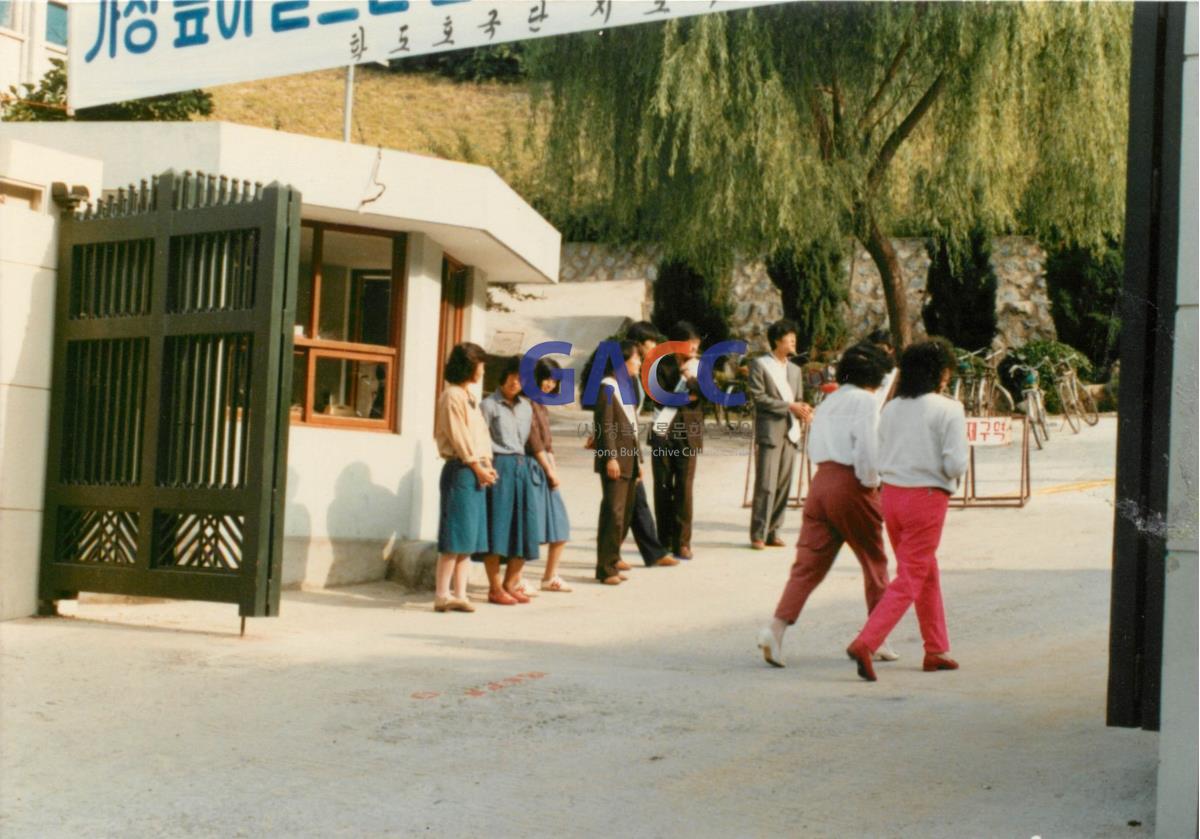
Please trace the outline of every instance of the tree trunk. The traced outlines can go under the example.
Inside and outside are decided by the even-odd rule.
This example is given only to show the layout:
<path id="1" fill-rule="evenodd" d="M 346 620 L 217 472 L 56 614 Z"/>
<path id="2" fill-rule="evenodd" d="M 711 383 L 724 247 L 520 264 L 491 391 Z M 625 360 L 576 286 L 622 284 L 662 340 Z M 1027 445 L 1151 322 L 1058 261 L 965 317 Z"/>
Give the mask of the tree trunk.
<path id="1" fill-rule="evenodd" d="M 911 342 L 911 329 L 908 317 L 907 294 L 906 284 L 894 249 L 890 241 L 879 229 L 874 219 L 868 216 L 864 221 L 865 234 L 862 238 L 864 246 L 874 262 L 880 275 L 883 290 L 888 313 L 890 329 L 897 354 Z"/>

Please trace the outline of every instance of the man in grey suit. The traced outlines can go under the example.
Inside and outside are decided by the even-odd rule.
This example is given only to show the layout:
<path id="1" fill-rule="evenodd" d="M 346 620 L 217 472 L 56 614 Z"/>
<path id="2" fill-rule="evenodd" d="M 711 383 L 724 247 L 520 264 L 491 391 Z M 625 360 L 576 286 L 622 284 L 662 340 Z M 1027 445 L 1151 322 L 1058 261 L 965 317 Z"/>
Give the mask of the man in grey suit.
<path id="1" fill-rule="evenodd" d="M 800 440 L 801 423 L 807 423 L 813 414 L 811 406 L 802 401 L 803 378 L 801 369 L 789 361 L 796 349 L 797 324 L 785 319 L 771 324 L 767 334 L 772 351 L 753 360 L 749 369 L 748 392 L 755 408 L 755 480 L 750 535 L 752 548 L 760 550 L 768 546 L 785 546 L 778 532 L 782 524 Z"/>

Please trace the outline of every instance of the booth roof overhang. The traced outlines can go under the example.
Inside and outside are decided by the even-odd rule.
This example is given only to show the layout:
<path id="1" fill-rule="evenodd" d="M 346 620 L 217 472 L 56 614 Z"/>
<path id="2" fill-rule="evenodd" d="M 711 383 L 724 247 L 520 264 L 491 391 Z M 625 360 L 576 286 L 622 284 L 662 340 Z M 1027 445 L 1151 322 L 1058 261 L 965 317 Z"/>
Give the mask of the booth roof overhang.
<path id="1" fill-rule="evenodd" d="M 19 140 L 102 161 L 104 189 L 118 189 L 169 169 L 219 175 L 267 184 L 275 180 L 301 190 L 304 218 L 381 229 L 426 234 L 462 263 L 479 267 L 493 283 L 554 283 L 558 278 L 561 235 L 490 168 L 409 153 L 222 122 L 95 122 L 59 123 L 6 123 L 0 126 L 0 138 Z"/>

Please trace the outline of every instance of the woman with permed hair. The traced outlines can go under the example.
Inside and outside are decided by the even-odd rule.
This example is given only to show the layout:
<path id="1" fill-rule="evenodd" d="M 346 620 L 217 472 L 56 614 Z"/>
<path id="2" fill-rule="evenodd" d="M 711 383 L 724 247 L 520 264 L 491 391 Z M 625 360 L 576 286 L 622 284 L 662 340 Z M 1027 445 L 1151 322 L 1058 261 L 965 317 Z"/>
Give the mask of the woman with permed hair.
<path id="1" fill-rule="evenodd" d="M 886 355 L 872 343 L 863 342 L 846 349 L 837 365 L 836 378 L 840 386 L 817 406 L 812 416 L 808 448 L 810 460 L 818 466 L 803 508 L 803 518 L 794 564 L 771 623 L 759 632 L 758 645 L 767 664 L 784 667 L 781 651 L 784 631 L 795 623 L 808 597 L 824 579 L 843 544 L 849 544 L 862 567 L 867 611 L 873 611 L 888 586 L 887 560 L 882 537 L 883 518 L 878 494 L 877 433 L 879 411 L 875 393 L 890 366 Z M 892 661 L 895 654 L 881 650 Z"/>
<path id="2" fill-rule="evenodd" d="M 491 439 L 477 401 L 468 386 L 482 381 L 486 356 L 482 348 L 472 343 L 460 343 L 453 348 L 444 366 L 445 387 L 436 404 L 434 434 L 439 453 L 445 460 L 439 483 L 440 503 L 434 609 L 439 612 L 454 611 L 473 612 L 474 608 L 467 597 L 468 556 L 488 549 L 486 488 L 496 483 L 497 475 L 491 464 L 492 454 Z"/>
<path id="3" fill-rule="evenodd" d="M 957 670 L 958 664 L 947 655 L 950 648 L 945 619 L 936 554 L 944 524 L 949 499 L 966 470 L 969 454 L 963 405 L 941 394 L 957 365 L 952 346 L 942 338 L 908 346 L 901 358 L 896 398 L 888 402 L 881 415 L 879 433 L 882 511 L 897 563 L 897 573 L 854 641 L 846 648 L 847 655 L 855 661 L 860 678 L 876 681 L 871 654 L 876 651 L 914 603 L 924 646 L 923 671 Z"/>

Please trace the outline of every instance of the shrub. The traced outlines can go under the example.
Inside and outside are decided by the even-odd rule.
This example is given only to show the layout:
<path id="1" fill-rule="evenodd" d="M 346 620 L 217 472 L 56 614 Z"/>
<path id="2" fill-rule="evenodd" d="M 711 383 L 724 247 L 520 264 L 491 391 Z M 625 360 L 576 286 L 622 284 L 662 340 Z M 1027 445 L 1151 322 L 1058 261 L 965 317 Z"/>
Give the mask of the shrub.
<path id="1" fill-rule="evenodd" d="M 515 82 L 525 79 L 527 75 L 527 52 L 524 42 L 512 42 L 394 60 L 388 63 L 391 70 L 404 73 L 423 72 L 433 72 L 460 82 L 473 82 L 492 81 Z"/>
<path id="2" fill-rule="evenodd" d="M 1020 401 L 1021 383 L 1011 371 L 1015 363 L 1036 367 L 1040 376 L 1040 385 L 1044 393 L 1047 412 L 1060 413 L 1062 409 L 1056 390 L 1057 378 L 1055 374 L 1056 366 L 1063 361 L 1069 361 L 1075 368 L 1080 382 L 1092 381 L 1094 369 L 1089 359 L 1077 349 L 1058 341 L 1041 340 L 1030 342 L 1012 351 L 1001 368 L 1005 386 L 1009 388 L 1015 400 Z"/>
<path id="3" fill-rule="evenodd" d="M 778 249 L 766 261 L 767 272 L 772 282 L 780 291 L 784 316 L 798 324 L 797 347 L 801 353 L 823 350 L 838 350 L 844 342 L 847 334 L 842 312 L 848 297 L 848 289 L 844 274 L 842 249 L 834 243 L 813 242 L 798 250 L 790 247 Z"/>
<path id="4" fill-rule="evenodd" d="M 927 334 L 944 336 L 955 345 L 974 350 L 991 345 L 997 329 L 995 306 L 997 279 L 990 263 L 990 239 L 980 230 L 974 230 L 962 246 L 945 239 L 930 239 L 925 246 L 931 260 L 927 277 L 927 298 L 922 314 Z"/>
<path id="5" fill-rule="evenodd" d="M 1118 343 L 1121 325 L 1120 316 L 1121 292 L 1124 274 L 1123 252 L 1115 241 L 1111 240 L 1101 252 L 1075 246 L 1061 247 L 1052 251 L 1047 259 L 1045 269 L 1052 316 L 1058 335 L 1062 341 L 1078 348 L 1100 372 L 1103 379 L 1118 355 Z"/>
<path id="6" fill-rule="evenodd" d="M 704 276 L 682 261 L 666 260 L 660 265 L 653 289 L 653 305 L 651 320 L 662 333 L 668 334 L 675 323 L 682 320 L 692 323 L 702 335 L 704 347 L 729 338 L 729 305 L 725 299 L 723 283 Z"/>
<path id="7" fill-rule="evenodd" d="M 67 71 L 63 59 L 50 59 L 51 69 L 45 73 L 37 86 L 27 83 L 9 87 L 9 98 L 0 109 L 0 116 L 6 121 L 188 121 L 193 115 L 208 116 L 213 108 L 211 95 L 201 89 L 80 109 L 70 116 L 66 112 L 67 92 Z"/>

